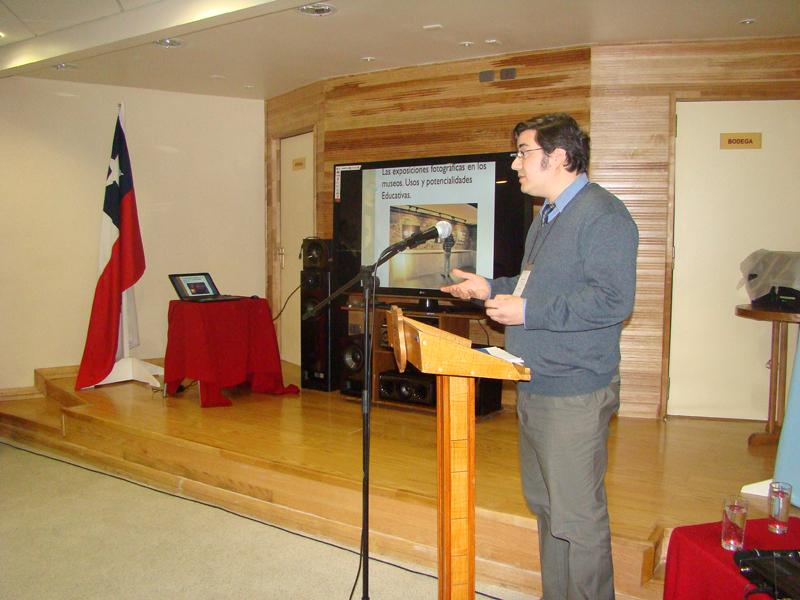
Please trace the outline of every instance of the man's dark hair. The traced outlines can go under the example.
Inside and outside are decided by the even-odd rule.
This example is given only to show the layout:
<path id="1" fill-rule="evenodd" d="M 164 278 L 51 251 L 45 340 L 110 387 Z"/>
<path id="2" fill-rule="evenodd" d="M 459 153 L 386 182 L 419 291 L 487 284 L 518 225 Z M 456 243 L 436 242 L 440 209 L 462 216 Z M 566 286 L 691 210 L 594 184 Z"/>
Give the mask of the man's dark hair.
<path id="1" fill-rule="evenodd" d="M 545 154 L 550 155 L 557 147 L 565 150 L 567 158 L 566 167 L 569 172 L 585 173 L 588 169 L 590 155 L 589 136 L 581 130 L 578 124 L 573 117 L 565 113 L 553 113 L 531 118 L 517 124 L 514 129 L 514 138 L 515 142 L 525 130 L 536 130 L 536 142 L 542 147 Z"/>

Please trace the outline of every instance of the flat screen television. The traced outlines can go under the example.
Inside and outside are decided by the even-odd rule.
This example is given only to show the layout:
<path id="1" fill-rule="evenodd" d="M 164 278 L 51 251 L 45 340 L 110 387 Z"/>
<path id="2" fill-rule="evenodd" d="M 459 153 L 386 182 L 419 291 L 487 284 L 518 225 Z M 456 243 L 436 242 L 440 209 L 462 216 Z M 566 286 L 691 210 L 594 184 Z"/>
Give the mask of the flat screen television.
<path id="1" fill-rule="evenodd" d="M 452 239 L 445 241 L 433 239 L 397 255 L 378 269 L 379 293 L 421 299 L 451 297 L 438 289 L 451 281 L 449 271 L 454 268 L 477 273 L 488 278 L 515 275 L 519 272 L 525 236 L 534 212 L 534 201 L 521 192 L 516 174 L 511 168 L 513 156 L 508 152 L 393 160 L 334 165 L 334 217 L 333 248 L 335 280 L 340 286 L 357 274 L 360 266 L 374 263 L 385 248 L 414 234 L 426 230 L 443 220 L 452 224 Z"/>

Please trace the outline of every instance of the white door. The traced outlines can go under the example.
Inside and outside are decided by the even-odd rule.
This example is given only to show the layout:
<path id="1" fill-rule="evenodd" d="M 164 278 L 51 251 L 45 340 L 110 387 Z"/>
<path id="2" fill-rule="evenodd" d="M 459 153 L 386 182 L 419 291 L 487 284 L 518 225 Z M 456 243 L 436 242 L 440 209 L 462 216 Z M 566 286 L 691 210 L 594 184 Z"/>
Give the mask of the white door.
<path id="1" fill-rule="evenodd" d="M 754 250 L 800 251 L 800 202 L 797 191 L 797 167 L 800 162 L 800 101 L 754 101 L 750 102 L 679 102 L 675 159 L 675 262 L 673 282 L 668 414 L 727 418 L 766 419 L 770 372 L 765 367 L 770 355 L 771 324 L 734 316 L 735 305 L 750 302 L 744 287 L 737 287 L 741 279 L 740 262 Z M 762 133 L 762 149 L 720 149 L 720 133 Z M 790 326 L 789 347 L 795 348 L 797 326 Z M 789 365 L 794 354 L 790 349 Z"/>
<path id="2" fill-rule="evenodd" d="M 290 363 L 300 365 L 300 290 L 296 291 L 286 304 L 286 299 L 299 286 L 302 261 L 300 256 L 302 239 L 315 235 L 314 136 L 312 132 L 297 136 L 282 139 L 280 147 L 280 237 L 283 254 L 281 277 L 281 306 L 286 305 L 277 324 L 278 328 L 281 358 Z"/>

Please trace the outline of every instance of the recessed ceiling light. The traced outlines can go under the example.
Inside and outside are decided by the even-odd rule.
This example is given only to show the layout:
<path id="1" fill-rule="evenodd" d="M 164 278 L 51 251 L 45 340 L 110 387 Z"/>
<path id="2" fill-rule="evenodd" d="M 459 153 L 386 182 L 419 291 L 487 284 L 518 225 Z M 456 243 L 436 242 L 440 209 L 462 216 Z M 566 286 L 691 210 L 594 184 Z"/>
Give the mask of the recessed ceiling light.
<path id="1" fill-rule="evenodd" d="M 474 42 L 470 41 L 463 41 L 459 43 L 459 45 L 465 48 L 466 48 L 470 47 L 474 45 Z"/>
<path id="2" fill-rule="evenodd" d="M 210 77 L 212 79 L 216 79 L 220 80 L 222 79 L 226 79 L 226 76 L 221 74 L 211 74 Z"/>
<path id="3" fill-rule="evenodd" d="M 77 65 L 69 63 L 59 63 L 55 65 L 54 66 L 55 69 L 61 71 L 61 70 L 65 70 L 78 69 Z"/>
<path id="4" fill-rule="evenodd" d="M 423 25 L 422 28 L 424 30 L 438 30 L 443 29 L 443 25 L 438 23 L 433 24 Z"/>
<path id="5" fill-rule="evenodd" d="M 491 45 L 501 45 L 501 42 L 497 39 L 492 38 L 490 39 L 486 39 L 485 42 L 486 44 Z"/>
<path id="6" fill-rule="evenodd" d="M 330 4 L 322 3 L 314 3 L 301 6 L 296 10 L 304 15 L 319 17 L 330 16 L 336 12 L 336 8 Z"/>
<path id="7" fill-rule="evenodd" d="M 242 86 L 246 89 L 254 89 L 255 87 L 255 85 L 253 84 L 245 84 Z"/>
<path id="8" fill-rule="evenodd" d="M 0 32 L 0 38 L 2 38 L 7 37 L 5 36 L 7 35 L 2 32 Z"/>
<path id="9" fill-rule="evenodd" d="M 178 48 L 183 45 L 183 41 L 178 38 L 168 38 L 170 37 L 160 39 L 154 42 L 157 46 L 165 48 Z"/>
<path id="10" fill-rule="evenodd" d="M 376 57 L 372 56 L 365 56 L 360 58 L 362 59 L 360 60 L 368 62 L 372 62 L 376 60 Z"/>
<path id="11" fill-rule="evenodd" d="M 739 21 L 739 24 L 744 25 L 751 25 L 755 23 L 755 19 L 751 18 L 747 18 Z"/>

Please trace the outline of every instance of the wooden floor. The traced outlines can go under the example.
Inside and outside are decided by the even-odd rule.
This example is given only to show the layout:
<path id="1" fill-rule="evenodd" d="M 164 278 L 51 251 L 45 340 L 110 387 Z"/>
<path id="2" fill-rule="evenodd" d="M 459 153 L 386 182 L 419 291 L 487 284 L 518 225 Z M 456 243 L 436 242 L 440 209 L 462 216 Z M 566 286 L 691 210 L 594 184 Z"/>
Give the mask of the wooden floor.
<path id="1" fill-rule="evenodd" d="M 141 383 L 116 384 L 75 394 L 73 368 L 37 370 L 35 390 L 0 390 L 0 438 L 47 449 L 181 494 L 206 500 L 268 521 L 356 547 L 360 529 L 361 433 L 360 404 L 337 394 L 303 390 L 300 396 L 272 396 L 232 390 L 232 407 L 200 409 L 195 385 L 178 397 L 164 398 Z M 622 595 L 649 600 L 662 597 L 659 569 L 670 529 L 678 525 L 719 520 L 721 497 L 738 491 L 742 485 L 772 477 L 776 447 L 747 447 L 747 434 L 764 428 L 762 423 L 674 418 L 664 421 L 617 418 L 612 422 L 607 483 L 617 585 Z M 436 569 L 436 486 L 435 415 L 378 406 L 372 411 L 371 508 L 371 549 L 379 554 Z M 476 428 L 476 568 L 479 587 L 481 581 L 534 595 L 540 592 L 535 520 L 524 505 L 519 484 L 515 414 L 509 406 L 503 411 L 478 420 Z M 297 383 L 298 369 L 286 366 L 286 383 Z M 764 507 L 755 501 L 750 513 L 760 517 Z"/>

